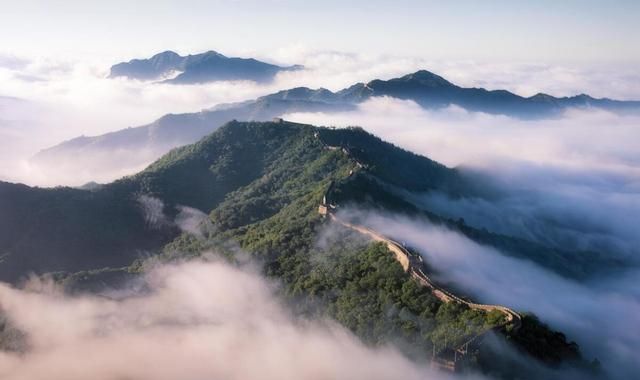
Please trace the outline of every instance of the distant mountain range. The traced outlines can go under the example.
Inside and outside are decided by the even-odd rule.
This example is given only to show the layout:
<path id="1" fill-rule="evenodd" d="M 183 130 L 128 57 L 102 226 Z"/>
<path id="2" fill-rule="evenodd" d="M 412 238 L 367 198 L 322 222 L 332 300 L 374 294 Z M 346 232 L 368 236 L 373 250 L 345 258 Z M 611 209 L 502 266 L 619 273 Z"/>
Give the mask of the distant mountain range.
<path id="1" fill-rule="evenodd" d="M 531 97 L 523 97 L 504 90 L 488 90 L 481 88 L 466 88 L 458 86 L 435 74 L 424 70 L 390 80 L 374 80 L 367 83 L 359 83 L 335 93 L 324 88 L 314 89 L 302 87 L 285 90 L 249 101 L 221 105 L 196 113 L 174 114 L 166 115 L 148 125 L 121 130 L 94 137 L 78 137 L 42 151 L 33 157 L 32 162 L 47 170 L 71 170 L 75 172 L 87 171 L 93 173 L 100 173 L 108 163 L 116 163 L 121 167 L 140 168 L 175 147 L 194 142 L 230 120 L 243 120 L 266 121 L 290 112 L 340 112 L 353 110 L 361 103 L 374 97 L 385 96 L 414 101 L 426 109 L 436 109 L 453 105 L 472 111 L 506 115 L 521 118 L 540 118 L 556 116 L 564 110 L 572 107 L 583 108 L 595 107 L 616 112 L 640 112 L 640 102 L 593 98 L 587 95 L 568 97 L 555 97 L 544 94 L 538 94 Z"/>
<path id="2" fill-rule="evenodd" d="M 141 80 L 162 80 L 166 83 L 181 84 L 193 84 L 217 81 L 236 80 L 247 80 L 259 82 L 271 81 L 278 72 L 303 69 L 300 65 L 284 67 L 263 62 L 250 58 L 228 57 L 214 51 L 210 51 L 194 55 L 182 56 L 172 51 L 166 51 L 145 59 L 134 59 L 128 62 L 124 62 L 111 66 L 109 78 L 124 77 Z"/>

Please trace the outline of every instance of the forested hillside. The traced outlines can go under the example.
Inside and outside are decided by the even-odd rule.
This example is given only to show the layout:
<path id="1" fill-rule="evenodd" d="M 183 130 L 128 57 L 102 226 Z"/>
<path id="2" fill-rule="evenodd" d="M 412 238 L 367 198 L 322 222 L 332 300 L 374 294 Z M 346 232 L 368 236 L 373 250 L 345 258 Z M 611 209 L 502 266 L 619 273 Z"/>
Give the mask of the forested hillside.
<path id="1" fill-rule="evenodd" d="M 444 303 L 406 274 L 384 245 L 372 243 L 323 219 L 317 210 L 330 187 L 332 202 L 409 214 L 426 218 L 459 231 L 473 239 L 523 256 L 538 248 L 537 257 L 558 271 L 570 271 L 564 259 L 550 260 L 565 254 L 521 240 L 477 230 L 420 209 L 403 198 L 402 191 L 443 191 L 453 195 L 476 191 L 456 171 L 385 142 L 357 127 L 341 130 L 284 122 L 258 123 L 231 122 L 197 143 L 173 150 L 140 173 L 92 190 L 62 188 L 41 189 L 9 184 L 1 184 L 0 213 L 2 261 L 0 265 L 2 280 L 14 282 L 29 273 L 59 272 L 54 276 L 71 291 L 79 292 L 113 286 L 143 270 L 147 259 L 183 260 L 212 251 L 233 261 L 239 259 L 238 252 L 248 253 L 263 266 L 266 274 L 283 284 L 282 292 L 301 314 L 334 318 L 370 344 L 397 343 L 404 352 L 420 361 L 456 347 L 477 334 L 503 322 L 504 314 L 470 309 L 459 303 Z M 577 346 L 531 318 L 524 318 L 523 335 L 505 335 L 518 349 L 550 367 L 573 363 L 583 366 Z M 184 205 L 208 214 L 197 232 L 182 232 L 174 219 Z M 508 378 L 521 372 L 517 363 L 507 362 L 501 373 Z M 471 368 L 495 369 L 486 362 L 471 363 Z"/>

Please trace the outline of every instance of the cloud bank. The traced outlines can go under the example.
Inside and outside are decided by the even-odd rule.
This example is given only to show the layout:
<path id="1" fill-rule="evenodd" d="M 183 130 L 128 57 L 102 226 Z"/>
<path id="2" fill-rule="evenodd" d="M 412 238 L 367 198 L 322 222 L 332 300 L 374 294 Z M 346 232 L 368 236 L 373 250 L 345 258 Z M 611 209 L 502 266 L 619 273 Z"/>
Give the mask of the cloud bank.
<path id="1" fill-rule="evenodd" d="M 480 245 L 453 231 L 434 226 L 423 220 L 412 219 L 396 215 L 385 215 L 348 210 L 343 216 L 358 218 L 374 229 L 417 248 L 431 267 L 436 271 L 435 280 L 441 283 L 452 283 L 480 302 L 506 305 L 516 310 L 533 312 L 554 328 L 565 332 L 570 340 L 576 340 L 588 358 L 598 357 L 604 368 L 617 379 L 631 379 L 640 369 L 637 358 L 640 347 L 640 333 L 637 328 L 637 315 L 640 315 L 640 294 L 635 286 L 640 270 L 631 269 L 612 278 L 602 278 L 584 283 L 575 282 L 556 275 L 531 262 L 506 256 L 492 248 Z"/>
<path id="2" fill-rule="evenodd" d="M 413 102 L 389 98 L 375 98 L 360 105 L 358 110 L 338 114 L 304 113 L 285 115 L 288 119 L 309 123 L 340 126 L 358 125 L 386 140 L 450 166 L 459 166 L 463 173 L 471 175 L 476 183 L 484 183 L 496 192 L 492 198 L 450 198 L 442 194 L 416 194 L 413 200 L 429 209 L 454 218 L 463 217 L 471 224 L 498 232 L 523 237 L 566 249 L 583 249 L 611 253 L 636 262 L 640 260 L 640 238 L 635 231 L 640 208 L 640 117 L 618 115 L 599 110 L 570 110 L 558 119 L 529 121 L 471 112 L 453 106 L 439 111 L 425 110 Z"/>
<path id="3" fill-rule="evenodd" d="M 27 334 L 29 349 L 22 355 L 0 352 L 0 377 L 10 380 L 59 379 L 85 379 L 88 373 L 95 380 L 134 379 L 144 380 L 205 379 L 385 379 L 394 378 L 417 379 L 444 379 L 450 377 L 434 373 L 409 361 L 390 347 L 368 348 L 348 332 L 330 321 L 311 321 L 293 317 L 275 297 L 276 287 L 258 276 L 253 270 L 211 261 L 157 267 L 144 276 L 149 288 L 148 292 L 117 299 L 93 296 L 65 296 L 49 283 L 35 282 L 25 289 L 18 289 L 0 284 L 0 304 L 15 326 Z"/>

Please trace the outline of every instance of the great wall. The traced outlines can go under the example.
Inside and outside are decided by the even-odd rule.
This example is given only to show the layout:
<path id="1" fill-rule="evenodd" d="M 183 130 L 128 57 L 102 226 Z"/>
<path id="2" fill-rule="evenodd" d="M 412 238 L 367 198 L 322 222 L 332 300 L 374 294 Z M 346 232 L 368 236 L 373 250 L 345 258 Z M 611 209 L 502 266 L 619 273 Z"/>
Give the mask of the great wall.
<path id="1" fill-rule="evenodd" d="M 446 347 L 436 354 L 435 347 L 431 360 L 431 367 L 453 372 L 459 370 L 460 366 L 467 358 L 467 354 L 480 345 L 484 339 L 489 333 L 503 331 L 510 327 L 511 334 L 516 332 L 522 327 L 522 318 L 517 312 L 505 306 L 474 303 L 456 295 L 435 283 L 425 272 L 425 263 L 420 255 L 412 252 L 403 245 L 384 235 L 365 226 L 345 221 L 336 214 L 337 205 L 331 203 L 329 199 L 334 183 L 332 182 L 327 189 L 319 206 L 318 211 L 321 215 L 336 223 L 369 237 L 373 240 L 384 243 L 405 271 L 422 285 L 430 289 L 432 294 L 443 302 L 457 302 L 465 305 L 471 309 L 482 310 L 487 312 L 498 311 L 504 314 L 504 319 L 502 323 L 471 337 L 459 346 L 451 348 Z M 349 155 L 348 149 L 327 145 L 320 139 L 325 148 L 331 150 L 341 149 L 345 154 Z M 364 165 L 356 161 L 358 169 L 363 169 Z M 353 170 L 348 175 L 353 175 Z M 315 137 L 319 138 L 317 132 Z"/>
<path id="2" fill-rule="evenodd" d="M 390 252 L 394 254 L 395 259 L 400 263 L 404 271 L 408 273 L 422 285 L 429 288 L 434 296 L 443 302 L 457 302 L 465 305 L 471 309 L 482 310 L 488 312 L 499 310 L 505 317 L 502 323 L 472 337 L 459 346 L 450 350 L 446 348 L 437 354 L 434 352 L 431 362 L 433 367 L 456 372 L 460 363 L 464 361 L 467 354 L 475 347 L 482 343 L 482 339 L 487 333 L 500 331 L 511 325 L 511 332 L 515 332 L 521 328 L 521 317 L 518 313 L 507 307 L 499 305 L 478 304 L 459 297 L 435 283 L 424 271 L 425 266 L 421 256 L 410 251 L 403 245 L 379 233 L 364 226 L 348 222 L 336 215 L 334 205 L 324 203 L 319 206 L 319 213 L 334 222 L 369 237 L 373 240 L 385 243 Z"/>

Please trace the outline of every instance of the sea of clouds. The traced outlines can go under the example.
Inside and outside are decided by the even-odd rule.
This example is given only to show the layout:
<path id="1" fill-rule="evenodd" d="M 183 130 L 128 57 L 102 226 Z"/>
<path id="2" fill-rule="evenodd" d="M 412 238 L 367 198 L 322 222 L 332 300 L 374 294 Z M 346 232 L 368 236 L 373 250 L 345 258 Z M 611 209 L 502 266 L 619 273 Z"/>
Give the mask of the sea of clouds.
<path id="1" fill-rule="evenodd" d="M 582 282 L 565 278 L 528 260 L 509 257 L 493 248 L 481 245 L 454 231 L 434 225 L 423 219 L 363 210 L 348 209 L 340 212 L 341 217 L 363 221 L 368 226 L 418 249 L 434 272 L 433 279 L 442 284 L 453 284 L 465 294 L 482 303 L 504 305 L 523 312 L 532 312 L 553 329 L 559 330 L 566 334 L 568 339 L 578 343 L 586 359 L 599 358 L 608 378 L 629 379 L 640 370 L 637 353 L 640 348 L 640 334 L 635 326 L 640 312 L 640 292 L 635 284 L 640 272 L 637 267 L 622 271 L 613 276 L 596 278 Z"/>
<path id="2" fill-rule="evenodd" d="M 455 218 L 463 217 L 467 223 L 501 233 L 523 237 L 553 246 L 581 250 L 612 251 L 620 257 L 637 262 L 640 257 L 640 238 L 636 232 L 637 217 L 640 213 L 640 115 L 621 115 L 595 109 L 573 109 L 554 119 L 524 120 L 467 111 L 455 106 L 440 110 L 425 110 L 413 102 L 384 97 L 372 99 L 360 105 L 356 111 L 337 114 L 305 113 L 286 115 L 287 119 L 320 125 L 344 126 L 357 125 L 399 146 L 458 169 L 477 183 L 482 183 L 495 192 L 493 197 L 462 197 L 452 198 L 440 193 L 414 194 L 413 200 L 438 213 Z"/>
<path id="3" fill-rule="evenodd" d="M 413 102 L 389 98 L 374 98 L 360 105 L 357 110 L 338 114 L 304 113 L 286 115 L 285 118 L 301 122 L 340 127 L 358 125 L 392 143 L 458 169 L 461 174 L 491 190 L 488 195 L 453 197 L 437 192 L 408 195 L 415 204 L 444 216 L 464 219 L 467 224 L 499 233 L 523 238 L 561 249 L 594 251 L 624 263 L 626 268 L 612 273 L 603 268 L 603 272 L 581 282 L 570 280 L 528 261 L 509 257 L 493 249 L 481 246 L 454 232 L 435 227 L 422 220 L 412 220 L 395 215 L 368 214 L 365 218 L 377 229 L 419 248 L 429 263 L 442 274 L 441 280 L 458 285 L 483 302 L 504 304 L 519 310 L 532 311 L 552 327 L 563 331 L 580 344 L 588 357 L 598 357 L 612 377 L 622 379 L 630 378 L 640 370 L 637 365 L 640 338 L 635 327 L 640 310 L 640 299 L 635 280 L 640 274 L 640 238 L 637 233 L 640 211 L 640 116 L 624 115 L 596 109 L 570 109 L 552 119 L 524 120 L 467 111 L 455 106 L 440 110 L 425 110 Z"/>
<path id="4" fill-rule="evenodd" d="M 438 111 L 426 111 L 413 102 L 381 97 L 360 105 L 356 111 L 336 114 L 308 113 L 285 115 L 288 120 L 338 126 L 359 125 L 386 140 L 451 166 L 497 190 L 494 197 L 451 198 L 440 193 L 414 194 L 413 201 L 448 217 L 464 217 L 468 224 L 562 248 L 600 251 L 628 263 L 628 271 L 579 283 L 553 274 L 529 262 L 510 258 L 449 231 L 395 216 L 371 216 L 372 223 L 418 247 L 435 268 L 484 302 L 494 302 L 532 311 L 582 345 L 589 356 L 601 358 L 605 367 L 619 378 L 628 378 L 638 371 L 636 353 L 640 347 L 636 316 L 640 314 L 640 295 L 635 284 L 640 243 L 637 229 L 640 206 L 640 117 L 592 109 L 570 110 L 552 120 L 523 120 L 466 111 L 454 106 Z M 314 378 L 313 373 L 335 378 L 336 369 L 351 379 L 400 377 L 419 378 L 426 372 L 390 349 L 371 350 L 334 324 L 292 320 L 274 298 L 267 283 L 252 274 L 216 262 L 160 268 L 148 276 L 153 288 L 149 294 L 117 300 L 86 296 L 70 299 L 47 287 L 36 290 L 0 286 L 0 304 L 31 337 L 29 355 L 3 354 L 0 358 L 0 375 L 10 379 L 49 377 L 78 378 L 90 370 L 97 378 L 173 378 L 191 369 L 194 378 L 212 374 L 225 378 Z M 640 99 L 639 73 L 630 68 L 564 67 L 539 64 L 480 64 L 476 62 L 443 63 L 403 57 L 375 57 L 291 48 L 274 53 L 279 62 L 304 64 L 307 70 L 280 74 L 273 83 L 227 82 L 190 86 L 182 86 L 106 78 L 110 62 L 91 63 L 5 56 L 0 60 L 0 179 L 45 185 L 65 184 L 75 176 L 50 178 L 29 168 L 28 158 L 41 149 L 80 135 L 94 135 L 148 123 L 165 113 L 192 112 L 221 103 L 250 99 L 282 89 L 303 85 L 337 90 L 359 81 L 399 76 L 419 69 L 429 69 L 460 85 L 505 88 L 527 96 L 541 91 L 561 96 L 581 93 L 625 99 Z M 68 359 L 80 356 L 96 358 L 81 365 Z M 113 172 L 112 179 L 129 173 Z"/>
<path id="5" fill-rule="evenodd" d="M 303 64 L 306 70 L 280 73 L 273 82 L 260 84 L 247 81 L 221 82 L 196 85 L 174 85 L 123 79 L 108 79 L 109 67 L 123 58 L 86 56 L 58 58 L 46 57 L 20 57 L 5 53 L 0 54 L 0 167 L 0 179 L 44 186 L 78 184 L 76 177 L 82 174 L 83 181 L 91 179 L 92 173 L 71 173 L 67 175 L 42 171 L 27 160 L 39 151 L 78 136 L 91 136 L 147 124 L 168 113 L 198 112 L 218 104 L 248 100 L 284 89 L 301 86 L 339 90 L 358 82 L 397 77 L 426 68 L 462 86 L 480 86 L 492 89 L 504 88 L 523 95 L 545 92 L 560 96 L 580 93 L 624 99 L 640 99 L 640 90 L 636 87 L 640 74 L 631 67 L 565 66 L 530 63 L 489 63 L 468 61 L 446 62 L 413 57 L 361 55 L 335 51 L 316 51 L 300 46 L 292 46 L 272 51 L 268 56 L 262 52 L 245 51 L 242 55 L 282 64 Z M 128 166 L 116 160 L 117 165 L 109 166 L 105 158 L 104 173 L 93 173 L 96 180 L 109 181 L 142 169 L 144 165 Z M 155 159 L 153 154 L 148 161 Z"/>

